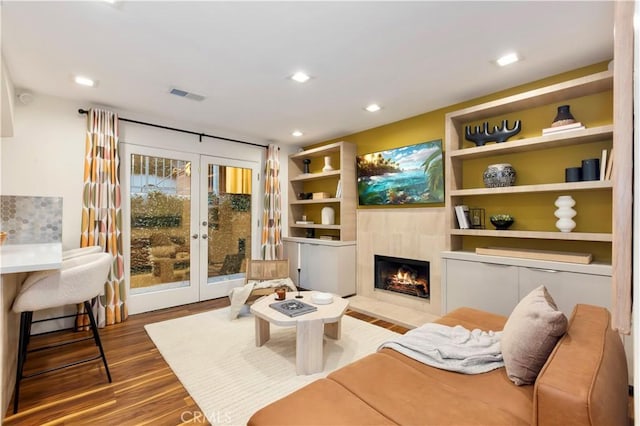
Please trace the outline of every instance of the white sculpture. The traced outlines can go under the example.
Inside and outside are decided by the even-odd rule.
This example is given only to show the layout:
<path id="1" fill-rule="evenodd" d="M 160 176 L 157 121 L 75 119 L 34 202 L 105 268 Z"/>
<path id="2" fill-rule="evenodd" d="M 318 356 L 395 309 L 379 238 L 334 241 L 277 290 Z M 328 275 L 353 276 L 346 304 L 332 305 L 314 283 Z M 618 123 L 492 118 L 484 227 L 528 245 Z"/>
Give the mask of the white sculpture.
<path id="1" fill-rule="evenodd" d="M 576 223 L 571 219 L 578 213 L 572 208 L 575 204 L 575 200 L 569 195 L 565 195 L 563 196 L 559 196 L 554 203 L 556 207 L 558 207 L 554 214 L 559 220 L 555 224 L 558 229 L 562 232 L 570 232 L 576 227 Z"/>
<path id="2" fill-rule="evenodd" d="M 332 166 L 331 165 L 331 158 L 330 156 L 326 156 L 325 155 L 324 160 L 325 165 L 322 170 L 323 172 L 330 171 L 334 170 Z"/>

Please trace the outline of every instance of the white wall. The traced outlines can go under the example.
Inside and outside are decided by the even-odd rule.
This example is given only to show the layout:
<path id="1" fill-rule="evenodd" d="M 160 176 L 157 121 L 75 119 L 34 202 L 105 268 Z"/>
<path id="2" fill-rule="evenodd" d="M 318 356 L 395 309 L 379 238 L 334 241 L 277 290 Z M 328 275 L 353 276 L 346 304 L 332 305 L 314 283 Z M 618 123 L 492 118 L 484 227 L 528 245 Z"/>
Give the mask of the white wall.
<path id="1" fill-rule="evenodd" d="M 90 108 L 91 104 L 36 93 L 28 106 L 15 101 L 13 136 L 0 138 L 0 195 L 56 196 L 63 198 L 62 243 L 64 249 L 79 247 L 80 237 L 86 122 L 86 116 L 78 113 L 78 108 Z M 145 145 L 256 162 L 262 176 L 266 149 L 205 137 L 201 143 L 196 136 L 120 121 L 120 141 L 124 143 Z M 131 112 L 108 108 L 126 118 L 211 134 L 218 134 L 215 130 L 194 128 L 188 124 L 170 121 Z M 286 214 L 287 148 L 281 151 L 283 201 L 283 223 L 286 224 Z M 53 323 L 43 323 L 44 327 L 33 328 L 37 332 L 47 331 L 59 326 Z M 44 312 L 41 316 L 50 317 L 61 313 L 56 310 L 52 313 Z M 259 187 L 261 203 L 263 190 L 262 178 Z M 249 141 L 267 145 L 267 141 Z M 231 138 L 243 140 L 240 136 L 232 135 Z"/>
<path id="2" fill-rule="evenodd" d="M 1 122 L 0 136 L 4 137 L 7 136 L 13 136 L 13 113 L 15 96 L 15 92 L 13 82 L 6 66 L 6 62 L 2 56 L 1 60 L 0 83 L 0 114 Z"/>
<path id="3" fill-rule="evenodd" d="M 7 195 L 57 196 L 63 197 L 63 229 L 62 242 L 65 249 L 79 246 L 83 179 L 83 163 L 86 126 L 86 116 L 77 113 L 79 107 L 87 108 L 92 106 L 81 102 L 34 93 L 32 102 L 27 105 L 15 102 L 14 136 L 0 139 L 0 194 Z M 201 143 L 196 136 L 120 121 L 120 140 L 124 143 L 145 145 L 257 162 L 262 176 L 263 170 L 265 149 L 216 139 L 204 138 Z M 111 109 L 122 117 L 211 134 L 219 134 L 214 130 L 194 128 L 188 124 L 169 121 L 133 112 Z M 283 224 L 286 224 L 286 206 L 287 156 L 294 148 L 282 148 L 281 153 L 281 180 L 283 192 Z M 267 141 L 249 141 L 267 145 Z M 259 190 L 262 195 L 262 178 Z"/>
<path id="4" fill-rule="evenodd" d="M 77 114 L 77 102 L 39 95 L 35 95 L 32 102 L 26 105 L 16 101 L 14 113 L 14 136 L 0 139 L 1 169 L 0 193 L 4 195 L 56 196 L 63 198 L 63 227 L 62 244 L 66 248 L 79 246 L 83 173 L 84 139 L 87 119 Z"/>

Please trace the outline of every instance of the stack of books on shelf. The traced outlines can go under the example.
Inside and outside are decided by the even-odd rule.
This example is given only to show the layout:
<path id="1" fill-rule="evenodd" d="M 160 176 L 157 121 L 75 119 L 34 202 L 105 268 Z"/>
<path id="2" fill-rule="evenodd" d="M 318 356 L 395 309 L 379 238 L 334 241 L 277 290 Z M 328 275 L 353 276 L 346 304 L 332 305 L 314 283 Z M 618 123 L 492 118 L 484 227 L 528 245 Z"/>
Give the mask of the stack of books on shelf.
<path id="1" fill-rule="evenodd" d="M 607 149 L 602 149 L 602 158 L 600 164 L 600 180 L 610 180 L 612 171 L 613 161 L 613 148 L 608 153 Z"/>
<path id="2" fill-rule="evenodd" d="M 314 224 L 314 222 L 312 221 L 302 220 L 298 220 L 294 223 L 301 225 L 305 225 Z"/>
<path id="3" fill-rule="evenodd" d="M 548 135 L 566 132 L 569 131 L 581 130 L 586 128 L 581 122 L 578 122 L 565 125 L 547 128 L 542 130 L 542 135 Z"/>
<path id="4" fill-rule="evenodd" d="M 459 229 L 470 229 L 470 225 L 469 208 L 467 205 L 458 205 L 453 209 L 455 209 L 457 221 L 458 221 Z"/>
<path id="5" fill-rule="evenodd" d="M 337 183 L 336 193 L 335 198 L 340 198 L 342 194 L 342 184 L 340 178 Z"/>

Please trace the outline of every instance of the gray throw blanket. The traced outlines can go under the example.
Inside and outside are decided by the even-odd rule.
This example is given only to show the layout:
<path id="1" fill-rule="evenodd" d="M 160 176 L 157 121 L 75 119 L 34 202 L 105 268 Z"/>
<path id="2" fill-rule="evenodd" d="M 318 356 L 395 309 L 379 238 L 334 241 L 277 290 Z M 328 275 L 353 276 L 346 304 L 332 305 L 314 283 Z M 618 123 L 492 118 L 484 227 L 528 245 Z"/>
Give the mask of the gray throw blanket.
<path id="1" fill-rule="evenodd" d="M 461 326 L 452 327 L 434 323 L 427 323 L 402 335 L 395 339 L 381 344 L 378 350 L 385 347 L 390 348 L 425 364 L 442 369 L 468 374 L 477 374 L 487 372 L 504 366 L 500 345 L 501 331 L 495 332 L 491 331 L 487 332 L 476 329 L 470 331 Z"/>

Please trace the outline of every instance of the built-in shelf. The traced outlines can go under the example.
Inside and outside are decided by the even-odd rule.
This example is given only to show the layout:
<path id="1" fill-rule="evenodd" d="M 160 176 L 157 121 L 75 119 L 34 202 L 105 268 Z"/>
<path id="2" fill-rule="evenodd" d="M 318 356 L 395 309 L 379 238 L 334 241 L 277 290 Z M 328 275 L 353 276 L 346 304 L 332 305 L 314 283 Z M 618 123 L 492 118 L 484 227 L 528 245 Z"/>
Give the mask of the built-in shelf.
<path id="1" fill-rule="evenodd" d="M 317 173 L 311 173 L 303 174 L 290 178 L 290 182 L 300 182 L 318 180 L 338 176 L 336 177 L 340 177 L 342 171 L 338 170 L 334 170 L 330 171 Z"/>
<path id="2" fill-rule="evenodd" d="M 300 205 L 309 204 L 320 204 L 335 203 L 339 203 L 341 202 L 341 198 L 326 198 L 322 199 L 318 199 L 294 200 L 289 202 L 292 204 Z"/>
<path id="3" fill-rule="evenodd" d="M 512 141 L 456 150 L 450 153 L 451 160 L 462 160 L 488 157 L 498 155 L 524 152 L 528 152 L 535 149 L 547 149 L 599 141 L 613 137 L 613 125 L 607 125 L 591 128 L 571 131 L 555 134 Z"/>
<path id="4" fill-rule="evenodd" d="M 340 230 L 342 226 L 336 224 L 332 225 L 314 224 L 293 224 L 289 226 L 292 228 L 302 228 L 306 229 L 308 228 L 319 229 L 336 230 Z"/>
<path id="5" fill-rule="evenodd" d="M 608 91 L 613 89 L 613 71 L 604 71 L 598 73 L 555 84 L 447 113 L 445 117 L 446 146 L 445 179 L 447 186 L 445 203 L 449 211 L 447 218 L 447 247 L 451 250 L 462 250 L 467 237 L 490 237 L 497 242 L 502 238 L 526 240 L 530 239 L 568 241 L 601 242 L 610 243 L 614 240 L 611 233 L 573 232 L 568 233 L 558 232 L 474 229 L 458 229 L 454 206 L 471 203 L 464 197 L 489 196 L 500 196 L 500 204 L 506 208 L 519 200 L 512 195 L 523 194 L 556 193 L 570 194 L 588 191 L 612 192 L 616 185 L 614 180 L 540 183 L 493 188 L 464 186 L 465 168 L 475 162 L 471 160 L 503 156 L 500 162 L 509 162 L 510 155 L 603 142 L 614 142 L 614 124 L 605 124 L 608 117 L 600 117 L 599 125 L 582 129 L 547 135 L 542 135 L 471 147 L 465 139 L 464 126 L 474 122 L 541 107 L 555 108 L 557 103 Z M 609 209 L 608 204 L 592 208 Z M 525 213 L 521 223 L 527 222 Z"/>
<path id="6" fill-rule="evenodd" d="M 289 237 L 300 238 L 305 238 L 311 241 L 317 241 L 321 236 L 336 238 L 341 241 L 354 241 L 356 237 L 356 213 L 357 199 L 355 175 L 355 163 L 356 149 L 355 145 L 344 141 L 309 149 L 290 155 L 288 164 L 289 178 L 288 185 Z M 335 224 L 326 226 L 322 224 L 322 210 L 334 209 Z M 325 192 L 331 198 L 299 199 L 300 193 Z M 330 157 L 334 170 L 322 171 L 326 164 L 323 157 Z M 307 220 L 315 222 L 314 224 L 299 224 L 295 221 Z M 339 185 L 341 189 L 341 195 L 336 197 Z"/>
<path id="7" fill-rule="evenodd" d="M 574 232 L 566 233 L 555 231 L 529 231 L 507 230 L 468 229 L 453 229 L 449 231 L 451 235 L 468 236 L 494 237 L 507 238 L 542 239 L 579 241 L 612 242 L 612 233 L 588 233 Z"/>
<path id="8" fill-rule="evenodd" d="M 565 100 L 586 96 L 610 90 L 613 88 L 613 71 L 604 71 L 576 79 L 567 82 L 563 82 L 496 100 L 479 105 L 459 110 L 453 113 L 448 114 L 450 120 L 458 123 L 469 122 L 493 116 L 497 116 L 519 110 L 523 110 L 542 106 Z"/>
<path id="9" fill-rule="evenodd" d="M 309 149 L 292 154 L 289 157 L 289 159 L 294 160 L 302 160 L 308 158 L 313 158 L 322 157 L 336 153 L 340 153 L 342 146 L 343 142 L 338 142 L 329 144 L 314 148 Z"/>
<path id="10" fill-rule="evenodd" d="M 590 181 L 531 185 L 523 185 L 506 187 L 488 188 L 476 188 L 453 190 L 450 193 L 451 196 L 465 196 L 488 195 L 507 194 L 528 193 L 551 192 L 578 191 L 593 190 L 610 189 L 614 186 L 611 180 L 606 180 L 602 181 Z"/>

